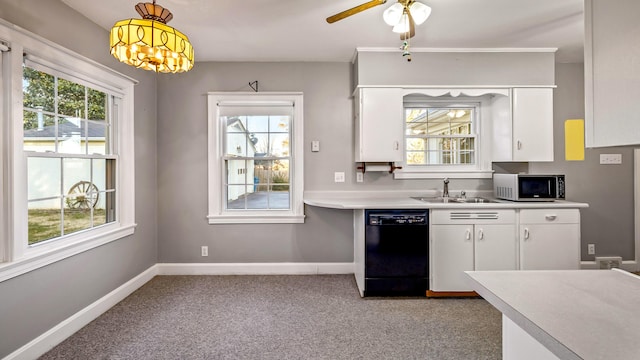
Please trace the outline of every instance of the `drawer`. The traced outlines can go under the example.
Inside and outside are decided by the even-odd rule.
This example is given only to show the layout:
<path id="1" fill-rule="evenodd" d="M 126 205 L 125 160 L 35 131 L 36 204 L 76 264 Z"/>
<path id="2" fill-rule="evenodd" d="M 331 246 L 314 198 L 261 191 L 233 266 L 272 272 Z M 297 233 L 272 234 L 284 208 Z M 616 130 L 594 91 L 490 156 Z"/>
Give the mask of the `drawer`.
<path id="1" fill-rule="evenodd" d="M 520 224 L 541 224 L 564 223 L 580 223 L 580 214 L 578 209 L 525 209 L 520 211 Z"/>
<path id="2" fill-rule="evenodd" d="M 488 209 L 484 210 L 474 209 L 460 209 L 458 210 L 431 210 L 430 220 L 431 224 L 515 224 L 515 210 L 498 210 Z"/>

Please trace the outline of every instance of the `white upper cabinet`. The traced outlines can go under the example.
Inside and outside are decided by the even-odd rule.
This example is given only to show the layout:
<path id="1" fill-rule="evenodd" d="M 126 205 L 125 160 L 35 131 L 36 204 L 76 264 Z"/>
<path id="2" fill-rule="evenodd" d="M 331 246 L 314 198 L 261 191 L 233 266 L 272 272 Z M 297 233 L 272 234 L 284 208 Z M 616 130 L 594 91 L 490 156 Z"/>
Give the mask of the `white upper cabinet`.
<path id="1" fill-rule="evenodd" d="M 638 55 L 640 51 L 638 14 L 640 13 L 640 0 L 615 0 L 601 1 L 585 0 L 585 125 L 585 143 L 587 147 L 599 147 L 640 144 L 640 106 L 638 100 L 640 96 L 640 61 Z"/>
<path id="2" fill-rule="evenodd" d="M 399 88 L 357 88 L 354 99 L 355 125 L 355 162 L 396 162 L 403 161 L 403 90 Z"/>
<path id="3" fill-rule="evenodd" d="M 553 161 L 553 88 L 513 88 L 511 96 L 511 117 L 505 116 L 495 116 L 493 126 L 493 161 L 511 161 L 534 162 Z"/>

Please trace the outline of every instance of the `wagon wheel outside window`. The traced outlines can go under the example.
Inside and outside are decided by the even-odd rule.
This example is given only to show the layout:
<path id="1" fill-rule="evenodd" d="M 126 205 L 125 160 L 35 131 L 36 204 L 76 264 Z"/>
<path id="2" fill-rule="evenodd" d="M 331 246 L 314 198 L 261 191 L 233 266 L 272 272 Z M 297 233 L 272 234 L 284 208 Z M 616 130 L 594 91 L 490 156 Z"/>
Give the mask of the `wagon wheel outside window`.
<path id="1" fill-rule="evenodd" d="M 66 203 L 69 208 L 74 209 L 89 209 L 95 207 L 99 199 L 99 191 L 96 185 L 91 182 L 87 181 L 80 181 L 72 186 L 69 191 L 66 199 Z"/>

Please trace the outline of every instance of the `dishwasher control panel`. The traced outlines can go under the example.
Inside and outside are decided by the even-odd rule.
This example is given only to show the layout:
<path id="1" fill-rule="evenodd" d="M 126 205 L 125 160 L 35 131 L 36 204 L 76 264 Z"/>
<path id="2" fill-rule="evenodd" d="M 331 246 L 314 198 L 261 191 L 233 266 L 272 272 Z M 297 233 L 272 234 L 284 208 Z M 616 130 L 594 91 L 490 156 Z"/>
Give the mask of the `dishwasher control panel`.
<path id="1" fill-rule="evenodd" d="M 374 225 L 372 226 L 381 225 L 426 225 L 428 220 L 427 212 L 423 214 L 370 214 L 368 217 L 368 225 Z"/>

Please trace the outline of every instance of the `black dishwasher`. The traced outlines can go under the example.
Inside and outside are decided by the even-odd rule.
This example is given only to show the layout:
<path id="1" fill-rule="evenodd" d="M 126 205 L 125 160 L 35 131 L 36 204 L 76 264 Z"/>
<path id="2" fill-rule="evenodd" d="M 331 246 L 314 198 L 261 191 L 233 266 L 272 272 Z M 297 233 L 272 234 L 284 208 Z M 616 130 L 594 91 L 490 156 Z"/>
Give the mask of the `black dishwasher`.
<path id="1" fill-rule="evenodd" d="M 428 210 L 365 210 L 365 283 L 364 296 L 415 295 L 426 296 L 429 282 L 429 239 Z"/>

